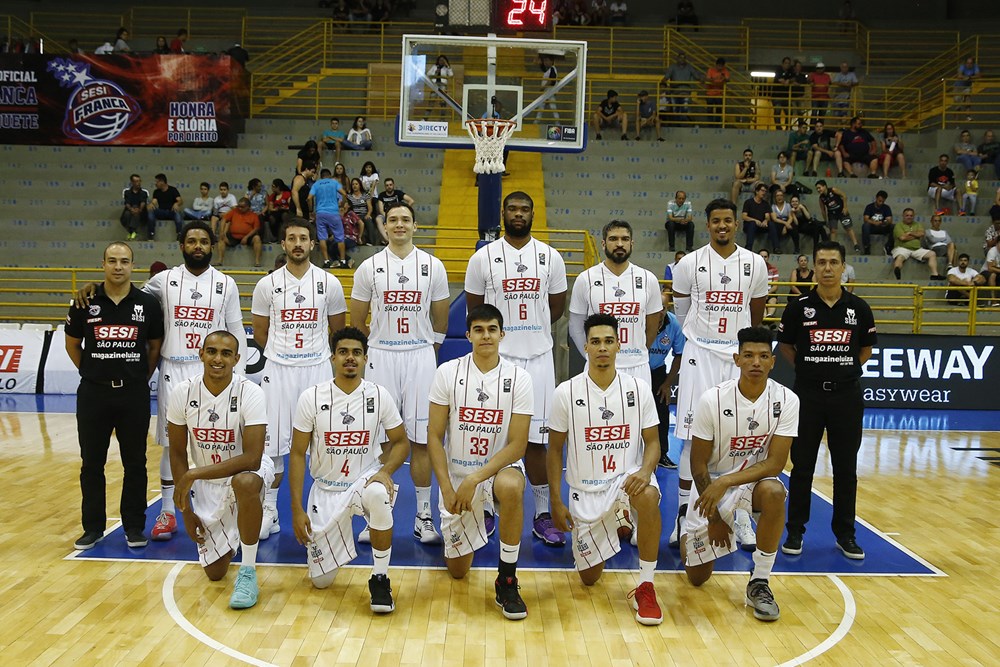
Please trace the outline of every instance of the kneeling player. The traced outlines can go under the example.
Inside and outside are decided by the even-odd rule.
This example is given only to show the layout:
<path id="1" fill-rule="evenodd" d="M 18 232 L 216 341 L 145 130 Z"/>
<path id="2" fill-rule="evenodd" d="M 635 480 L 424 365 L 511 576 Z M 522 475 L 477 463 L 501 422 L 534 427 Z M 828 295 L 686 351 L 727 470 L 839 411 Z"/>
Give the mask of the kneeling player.
<path id="1" fill-rule="evenodd" d="M 440 487 L 439 507 L 446 565 L 453 578 L 463 578 L 472 564 L 474 553 L 488 542 L 484 510 L 486 497 L 491 494 L 499 508 L 500 559 L 495 587 L 497 604 L 506 618 L 517 620 L 527 617 L 526 605 L 519 595 L 516 570 L 524 519 L 523 506 L 525 475 L 521 460 L 525 453 L 533 407 L 533 391 L 528 372 L 499 357 L 499 346 L 503 335 L 503 316 L 495 306 L 483 304 L 471 309 L 467 316 L 467 337 L 474 347 L 471 353 L 441 365 L 437 370 L 431 387 L 428 428 L 428 454 Z"/>
<path id="2" fill-rule="evenodd" d="M 198 544 L 199 560 L 210 580 L 217 581 L 224 577 L 237 547 L 242 550 L 242 561 L 230 600 L 230 607 L 238 610 L 256 605 L 259 592 L 255 568 L 259 528 L 262 520 L 262 498 L 264 490 L 274 481 L 274 469 L 270 458 L 263 456 L 267 417 L 262 390 L 254 382 L 232 372 L 239 359 L 237 339 L 227 331 L 218 331 L 208 335 L 199 353 L 205 373 L 183 381 L 172 390 L 167 415 L 171 470 L 175 481 L 174 500 L 183 517 L 184 526 L 190 538 Z"/>
<path id="3" fill-rule="evenodd" d="M 651 389 L 642 379 L 616 371 L 615 362 L 619 347 L 617 318 L 600 313 L 589 316 L 584 323 L 588 370 L 556 387 L 550 421 L 550 445 L 547 456 L 553 521 L 560 530 L 571 529 L 575 564 L 584 584 L 593 585 L 600 577 L 606 561 L 620 551 L 615 508 L 623 493 L 636 512 L 640 569 L 639 584 L 629 595 L 637 612 L 635 620 L 647 626 L 662 623 L 662 613 L 656 600 L 653 578 L 661 532 L 660 491 L 654 474 L 660 455 L 657 413 Z M 563 464 L 563 448 L 568 444 L 566 476 L 570 491 L 570 507 L 562 502 L 560 482 Z"/>
<path id="4" fill-rule="evenodd" d="M 778 620 L 780 613 L 768 583 L 781 537 L 785 516 L 786 489 L 777 477 L 786 464 L 793 438 L 798 434 L 799 400 L 792 391 L 768 378 L 775 361 L 769 329 L 759 326 L 738 331 L 739 347 L 734 359 L 740 371 L 740 378 L 726 381 L 707 391 L 701 398 L 695 411 L 692 432 L 691 469 L 695 484 L 681 542 L 681 551 L 689 581 L 698 587 L 711 577 L 715 560 L 737 549 L 732 526 L 734 513 L 738 508 L 759 513 L 756 548 L 753 554 L 754 567 L 746 592 L 746 603 L 752 606 L 757 619 L 768 621 Z"/>
<path id="5" fill-rule="evenodd" d="M 363 515 L 369 523 L 374 565 L 369 584 L 372 611 L 385 614 L 395 610 L 388 573 L 393 526 L 392 505 L 395 489 L 391 475 L 404 463 L 410 451 L 402 419 L 386 388 L 363 379 L 362 374 L 367 362 L 368 341 L 363 333 L 352 326 L 334 333 L 330 338 L 335 379 L 307 388 L 299 398 L 294 419 L 289 469 L 294 530 L 297 540 L 307 548 L 309 573 L 314 586 L 322 590 L 331 584 L 342 566 L 351 562 L 357 555 L 352 529 L 352 516 Z M 307 449 L 310 456 L 310 471 L 313 481 L 308 500 L 309 513 L 304 510 L 302 499 Z M 388 436 L 389 446 L 384 454 L 375 439 L 381 426 Z"/>

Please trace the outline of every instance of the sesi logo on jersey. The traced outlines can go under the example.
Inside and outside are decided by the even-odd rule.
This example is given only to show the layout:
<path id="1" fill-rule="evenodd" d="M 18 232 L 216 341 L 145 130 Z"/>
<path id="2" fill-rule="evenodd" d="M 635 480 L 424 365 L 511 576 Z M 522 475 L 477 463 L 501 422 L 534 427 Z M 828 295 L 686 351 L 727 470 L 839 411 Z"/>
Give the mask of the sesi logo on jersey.
<path id="1" fill-rule="evenodd" d="M 192 433 L 196 441 L 208 443 L 235 443 L 235 433 L 234 429 L 194 428 L 193 428 Z"/>
<path id="2" fill-rule="evenodd" d="M 743 305 L 744 294 L 742 291 L 730 290 L 710 290 L 705 292 L 705 304 Z"/>
<path id="3" fill-rule="evenodd" d="M 383 295 L 385 304 L 421 304 L 422 292 L 415 290 L 386 290 Z"/>
<path id="4" fill-rule="evenodd" d="M 600 304 L 600 312 L 606 314 L 617 316 L 639 315 L 640 311 L 640 304 L 637 302 L 605 302 Z"/>
<path id="5" fill-rule="evenodd" d="M 120 325 L 104 325 L 95 327 L 95 338 L 98 340 L 137 340 L 138 332 L 138 327 L 134 326 Z"/>
<path id="6" fill-rule="evenodd" d="M 318 321 L 318 309 L 314 308 L 302 308 L 298 309 L 281 309 L 281 322 L 311 322 Z"/>
<path id="7" fill-rule="evenodd" d="M 766 442 L 768 436 L 765 433 L 760 435 L 737 436 L 731 438 L 730 450 L 752 450 L 762 447 Z"/>
<path id="8" fill-rule="evenodd" d="M 622 425 L 594 426 L 585 428 L 585 441 L 589 443 L 594 442 L 605 443 L 611 441 L 620 441 L 630 439 L 630 425 L 624 424 Z"/>
<path id="9" fill-rule="evenodd" d="M 506 279 L 502 281 L 503 293 L 516 292 L 540 292 L 540 278 L 515 278 L 513 279 Z"/>
<path id="10" fill-rule="evenodd" d="M 813 329 L 809 331 L 810 344 L 849 344 L 852 336 L 852 331 L 848 329 Z"/>
<path id="11" fill-rule="evenodd" d="M 367 429 L 357 431 L 346 431 L 324 432 L 324 439 L 325 445 L 329 447 L 346 446 L 350 446 L 354 447 L 359 446 L 367 447 L 369 445 L 370 433 Z"/>
<path id="12" fill-rule="evenodd" d="M 459 421 L 467 423 L 495 425 L 500 425 L 503 421 L 503 410 L 467 407 L 461 407 L 459 410 Z"/>
<path id="13" fill-rule="evenodd" d="M 188 306 L 178 306 L 174 306 L 174 318 L 180 320 L 203 321 L 212 321 L 214 317 L 215 308 Z"/>

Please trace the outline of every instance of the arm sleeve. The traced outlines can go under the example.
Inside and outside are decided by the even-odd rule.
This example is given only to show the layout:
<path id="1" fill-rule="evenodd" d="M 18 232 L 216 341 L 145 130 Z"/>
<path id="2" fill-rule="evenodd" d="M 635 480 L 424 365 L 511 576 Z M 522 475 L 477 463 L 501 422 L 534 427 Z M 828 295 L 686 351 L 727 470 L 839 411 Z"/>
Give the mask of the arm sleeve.
<path id="1" fill-rule="evenodd" d="M 372 298 L 372 261 L 366 259 L 358 268 L 355 272 L 351 295 L 352 299 L 368 303 L 370 303 Z"/>
<path id="2" fill-rule="evenodd" d="M 690 296 L 692 287 L 691 273 L 688 268 L 689 261 L 685 261 L 688 256 L 684 256 L 672 269 L 672 289 L 674 293 L 686 294 Z M 682 321 L 684 319 L 679 316 Z"/>
<path id="3" fill-rule="evenodd" d="M 85 309 L 76 307 L 75 305 L 70 305 L 66 321 L 65 334 L 75 338 L 83 339 L 85 336 L 84 319 Z"/>
<path id="4" fill-rule="evenodd" d="M 550 273 L 550 281 L 549 294 L 559 294 L 567 291 L 568 287 L 565 264 L 564 260 L 559 252 L 554 251 L 549 254 L 549 261 L 551 262 Z"/>
<path id="5" fill-rule="evenodd" d="M 551 430 L 562 432 L 568 432 L 569 416 L 569 390 L 570 384 L 568 380 L 560 385 L 554 390 L 553 399 L 549 420 L 549 426 Z"/>
<path id="6" fill-rule="evenodd" d="M 578 276 L 573 288 L 570 300 L 569 309 L 571 314 L 579 314 L 585 317 L 589 312 L 587 293 L 589 286 L 589 281 L 586 271 Z"/>
<path id="7" fill-rule="evenodd" d="M 263 391 L 260 387 L 250 380 L 245 380 L 243 388 L 244 393 L 242 409 L 244 426 L 262 425 L 266 425 L 268 422 L 266 406 Z"/>
<path id="8" fill-rule="evenodd" d="M 346 301 L 343 287 L 339 280 L 331 274 L 326 274 L 329 276 L 327 280 L 327 314 L 328 316 L 346 313 L 347 309 Z"/>
<path id="9" fill-rule="evenodd" d="M 646 269 L 647 293 L 646 314 L 650 315 L 659 313 L 663 311 L 663 303 L 660 295 L 659 284 L 654 274 Z"/>
<path id="10" fill-rule="evenodd" d="M 171 393 L 166 413 L 167 422 L 179 425 L 186 425 L 185 407 L 190 381 L 187 380 L 178 385 Z"/>
<path id="11" fill-rule="evenodd" d="M 799 315 L 801 311 L 797 300 L 792 300 L 785 308 L 782 314 L 778 329 L 777 340 L 781 343 L 795 345 L 798 337 L 801 319 Z"/>
<path id="12" fill-rule="evenodd" d="M 158 300 L 161 300 L 163 283 L 168 272 L 166 271 L 161 271 L 147 280 L 141 288 L 142 291 L 153 296 Z"/>
<path id="13" fill-rule="evenodd" d="M 754 252 L 754 257 L 755 271 L 754 269 L 750 289 L 750 299 L 757 298 L 766 296 L 769 292 L 768 275 L 767 266 L 762 257 Z"/>
<path id="14" fill-rule="evenodd" d="M 251 311 L 253 315 L 268 317 L 271 315 L 270 308 L 270 285 L 264 283 L 269 282 L 266 277 L 259 280 L 255 286 L 252 298 Z"/>
<path id="15" fill-rule="evenodd" d="M 292 423 L 294 429 L 304 433 L 309 433 L 315 430 L 315 404 L 314 397 L 318 387 L 314 386 L 309 388 L 302 392 L 298 399 Z"/>
<path id="16" fill-rule="evenodd" d="M 714 442 L 716 434 L 715 431 L 715 421 L 713 417 L 717 412 L 717 397 L 718 393 L 716 389 L 712 388 L 705 392 L 698 400 L 694 414 L 694 420 L 690 431 L 692 436 L 702 439 Z"/>
<path id="17" fill-rule="evenodd" d="M 863 302 L 863 307 L 859 309 L 862 313 L 862 319 L 859 321 L 862 326 L 861 343 L 862 347 L 874 346 L 877 342 L 876 325 L 873 314 L 867 302 Z"/>
<path id="18" fill-rule="evenodd" d="M 390 430 L 401 425 L 403 421 L 394 401 L 388 391 L 384 387 L 378 386 L 380 397 L 381 412 L 380 417 L 381 426 L 386 430 Z"/>
<path id="19" fill-rule="evenodd" d="M 659 425 L 660 422 L 651 388 L 643 379 L 637 379 L 636 382 L 639 403 L 641 408 L 640 413 L 642 417 L 640 428 L 643 429 Z"/>
<path id="20" fill-rule="evenodd" d="M 585 356 L 584 346 L 586 339 L 584 328 L 585 315 L 581 313 L 576 313 L 571 311 L 569 318 L 569 333 L 571 338 L 581 355 Z"/>
<path id="21" fill-rule="evenodd" d="M 486 252 L 481 250 L 474 253 L 470 259 L 467 267 L 464 286 L 464 290 L 468 293 L 478 295 L 485 295 L 485 291 L 486 279 L 482 267 Z"/>
<path id="22" fill-rule="evenodd" d="M 796 437 L 798 434 L 800 403 L 798 398 L 792 391 L 785 389 L 782 410 L 777 427 L 774 434 L 780 436 Z"/>
<path id="23" fill-rule="evenodd" d="M 233 334 L 238 342 L 238 352 L 240 359 L 235 369 L 236 374 L 244 375 L 246 366 L 248 360 L 247 337 L 243 322 L 238 290 L 234 280 L 229 276 L 226 301 L 224 305 L 224 315 L 226 330 Z"/>
<path id="24" fill-rule="evenodd" d="M 522 369 L 518 368 L 515 377 L 515 383 L 514 388 L 515 394 L 512 406 L 512 412 L 516 414 L 534 415 L 534 402 L 532 381 L 530 375 Z"/>
<path id="25" fill-rule="evenodd" d="M 431 256 L 431 269 L 433 273 L 430 295 L 432 302 L 436 302 L 450 299 L 450 293 L 446 270 L 442 262 L 438 258 Z"/>
<path id="26" fill-rule="evenodd" d="M 449 388 L 448 376 L 451 375 L 451 371 L 455 366 L 456 361 L 451 361 L 439 367 L 436 372 L 428 394 L 430 402 L 441 405 L 450 407 L 451 399 Z"/>

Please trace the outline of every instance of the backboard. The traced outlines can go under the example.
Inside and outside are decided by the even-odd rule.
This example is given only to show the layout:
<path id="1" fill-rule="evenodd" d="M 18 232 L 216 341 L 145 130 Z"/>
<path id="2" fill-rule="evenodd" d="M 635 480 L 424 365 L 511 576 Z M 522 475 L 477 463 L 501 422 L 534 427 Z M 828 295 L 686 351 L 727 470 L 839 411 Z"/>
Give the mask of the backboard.
<path id="1" fill-rule="evenodd" d="M 582 41 L 465 36 L 403 35 L 400 110 L 397 118 L 396 140 L 399 145 L 423 147 L 474 148 L 464 124 L 465 119 L 493 116 L 516 121 L 518 128 L 506 144 L 509 149 L 545 152 L 575 153 L 584 150 L 587 136 L 584 111 L 587 43 Z M 449 69 L 438 68 L 438 62 L 443 57 Z"/>

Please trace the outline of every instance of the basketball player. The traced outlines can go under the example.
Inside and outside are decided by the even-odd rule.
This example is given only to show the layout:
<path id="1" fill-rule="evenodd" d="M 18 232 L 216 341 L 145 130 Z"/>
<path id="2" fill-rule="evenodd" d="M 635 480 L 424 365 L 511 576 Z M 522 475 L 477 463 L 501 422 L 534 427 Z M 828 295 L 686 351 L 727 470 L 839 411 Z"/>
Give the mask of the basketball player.
<path id="1" fill-rule="evenodd" d="M 734 515 L 737 508 L 759 513 L 756 549 L 753 554 L 754 565 L 746 591 L 746 602 L 753 607 L 755 618 L 765 621 L 778 620 L 780 613 L 768 583 L 783 530 L 786 490 L 778 476 L 787 462 L 793 438 L 797 435 L 800 403 L 794 392 L 767 377 L 775 363 L 770 330 L 762 326 L 743 328 L 738 333 L 738 351 L 733 356 L 740 378 L 727 380 L 705 392 L 697 404 L 692 426 L 691 469 L 696 485 L 686 520 L 686 533 L 681 538 L 681 551 L 688 579 L 694 586 L 700 586 L 712 576 L 715 560 L 735 550 Z"/>
<path id="2" fill-rule="evenodd" d="M 499 519 L 500 551 L 495 601 L 507 619 L 518 620 L 527 617 L 526 606 L 519 593 L 516 569 L 524 518 L 523 507 L 525 476 L 521 460 L 525 453 L 534 402 L 531 377 L 526 371 L 500 357 L 499 347 L 504 336 L 502 313 L 492 305 L 484 304 L 471 309 L 466 320 L 467 336 L 474 350 L 463 357 L 446 362 L 437 369 L 431 389 L 427 448 L 440 488 L 439 507 L 446 565 L 452 577 L 463 578 L 470 568 L 475 552 L 488 542 L 484 514 L 485 496 L 491 496 L 500 506 Z"/>
<path id="3" fill-rule="evenodd" d="M 306 388 L 332 379 L 328 333 L 344 328 L 346 305 L 342 285 L 336 277 L 311 263 L 310 254 L 316 244 L 314 227 L 302 218 L 293 218 L 282 225 L 279 238 L 287 259 L 285 266 L 263 277 L 255 286 L 252 304 L 254 341 L 263 349 L 266 357 L 262 385 L 268 406 L 268 423 L 265 452 L 274 461 L 275 479 L 265 496 L 260 540 L 280 531 L 277 509 L 277 495 L 284 469 L 284 456 L 290 452 L 293 419 L 298 398 Z"/>
<path id="4" fill-rule="evenodd" d="M 640 583 L 629 595 L 637 612 L 636 620 L 643 625 L 659 625 L 663 616 L 656 600 L 653 578 L 661 532 L 660 493 L 654 473 L 660 456 L 657 414 L 651 389 L 644 381 L 616 369 L 616 357 L 621 346 L 617 319 L 608 313 L 595 313 L 585 320 L 587 371 L 557 386 L 550 422 L 550 444 L 547 458 L 553 519 L 558 529 L 571 529 L 575 565 L 584 584 L 588 586 L 598 582 L 607 560 L 620 551 L 615 508 L 624 494 L 635 511 L 637 519 Z M 562 501 L 560 480 L 564 446 L 568 449 L 566 460 L 566 476 L 570 491 L 569 507 Z"/>
<path id="5" fill-rule="evenodd" d="M 245 366 L 246 338 L 241 313 L 239 292 L 234 280 L 211 265 L 212 253 L 216 240 L 210 225 L 203 221 L 190 221 L 182 229 L 180 247 L 184 263 L 150 277 L 141 290 L 159 299 L 164 315 L 165 336 L 161 353 L 158 388 L 156 440 L 162 446 L 160 462 L 162 509 L 150 533 L 153 541 L 169 541 L 177 529 L 167 427 L 167 412 L 173 388 L 182 382 L 202 373 L 203 364 L 199 357 L 206 335 L 212 331 L 227 330 L 237 339 L 240 360 L 235 371 L 241 374 Z M 81 300 L 89 303 L 90 291 L 89 286 L 80 291 Z"/>
<path id="6" fill-rule="evenodd" d="M 705 391 L 723 381 L 736 378 L 738 371 L 731 358 L 738 348 L 737 331 L 760 324 L 763 318 L 768 290 L 767 265 L 759 255 L 736 245 L 737 211 L 734 202 L 716 198 L 705 207 L 710 243 L 683 257 L 673 270 L 674 309 L 686 338 L 678 386 L 675 434 L 683 443 L 679 464 L 679 509 L 669 541 L 671 547 L 679 544 L 692 483 L 690 460 L 690 431 L 697 402 Z M 749 515 L 740 508 L 735 522 L 736 536 L 746 550 L 754 549 L 755 539 Z"/>
<path id="7" fill-rule="evenodd" d="M 216 331 L 207 336 L 199 352 L 203 373 L 177 383 L 172 393 L 167 413 L 171 468 L 175 480 L 174 501 L 181 512 L 188 535 L 198 545 L 199 561 L 210 581 L 218 581 L 224 577 L 238 546 L 242 552 L 242 561 L 230 600 L 231 609 L 244 609 L 256 605 L 259 592 L 256 573 L 256 558 L 262 511 L 261 496 L 274 477 L 273 462 L 263 454 L 267 417 L 263 391 L 256 384 L 233 371 L 239 359 L 237 338 L 227 331 Z"/>
<path id="8" fill-rule="evenodd" d="M 584 319 L 590 315 L 600 313 L 613 315 L 617 318 L 621 347 L 616 359 L 617 369 L 644 380 L 647 385 L 651 385 L 651 375 L 648 360 L 648 353 L 657 333 L 662 305 L 658 281 L 651 272 L 629 262 L 633 247 L 631 224 L 625 221 L 613 220 L 604 227 L 602 245 L 606 257 L 605 261 L 582 272 L 575 281 L 570 304 L 570 334 L 581 355 L 586 356 L 585 347 Z"/>
<path id="9" fill-rule="evenodd" d="M 468 312 L 484 302 L 499 308 L 507 323 L 505 335 L 500 344 L 500 352 L 504 359 L 528 371 L 532 379 L 535 400 L 527 451 L 524 463 L 535 501 L 533 534 L 548 546 L 564 546 L 565 535 L 554 528 L 551 520 L 545 450 L 548 428 L 547 423 L 555 387 L 552 324 L 560 319 L 565 309 L 567 286 L 565 264 L 557 250 L 532 237 L 533 201 L 529 195 L 521 191 L 508 194 L 503 203 L 504 236 L 499 241 L 485 246 L 476 252 L 470 260 L 466 275 L 465 288 Z"/>
<path id="10" fill-rule="evenodd" d="M 431 468 L 427 453 L 428 393 L 435 372 L 437 352 L 446 335 L 450 296 L 446 271 L 440 260 L 413 245 L 413 237 L 417 226 L 412 208 L 404 202 L 396 202 L 386 210 L 385 230 L 389 240 L 388 246 L 363 262 L 356 271 L 351 296 L 351 323 L 369 337 L 369 349 L 367 379 L 386 388 L 400 410 L 411 446 L 410 472 L 416 491 L 416 512 L 413 534 L 423 544 L 437 544 L 442 540 L 431 519 Z M 359 539 L 368 541 L 366 530 Z M 370 325 L 366 323 L 370 312 L 372 317 Z"/>
<path id="11" fill-rule="evenodd" d="M 333 354 L 334 379 L 309 388 L 299 397 L 294 420 L 289 472 L 294 530 L 297 540 L 307 548 L 310 579 L 316 588 L 325 589 L 332 583 L 340 569 L 357 556 L 351 522 L 353 514 L 363 515 L 369 522 L 374 563 L 369 585 L 372 612 L 387 613 L 394 611 L 388 569 L 391 554 L 393 485 L 392 475 L 406 460 L 409 446 L 401 418 L 389 393 L 382 387 L 363 379 L 367 356 L 367 339 L 358 328 L 348 327 L 333 333 L 330 344 Z M 313 481 L 305 510 L 302 502 L 307 450 L 309 455 L 309 468 Z M 384 455 L 377 438 L 383 428 L 391 445 Z"/>

